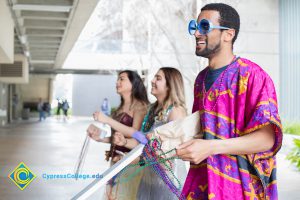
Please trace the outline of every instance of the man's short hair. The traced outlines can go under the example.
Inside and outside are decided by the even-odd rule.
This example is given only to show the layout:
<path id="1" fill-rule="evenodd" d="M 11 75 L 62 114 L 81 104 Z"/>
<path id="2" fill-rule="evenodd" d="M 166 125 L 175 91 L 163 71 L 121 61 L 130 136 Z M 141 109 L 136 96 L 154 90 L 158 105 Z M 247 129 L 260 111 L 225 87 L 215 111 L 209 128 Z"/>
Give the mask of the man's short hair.
<path id="1" fill-rule="evenodd" d="M 220 26 L 223 26 L 234 29 L 235 31 L 235 35 L 232 41 L 232 43 L 233 45 L 238 35 L 240 27 L 240 18 L 238 12 L 232 7 L 226 4 L 222 3 L 212 3 L 204 6 L 201 10 L 202 11 L 209 10 L 218 11 L 220 15 L 220 21 L 219 19 Z"/>

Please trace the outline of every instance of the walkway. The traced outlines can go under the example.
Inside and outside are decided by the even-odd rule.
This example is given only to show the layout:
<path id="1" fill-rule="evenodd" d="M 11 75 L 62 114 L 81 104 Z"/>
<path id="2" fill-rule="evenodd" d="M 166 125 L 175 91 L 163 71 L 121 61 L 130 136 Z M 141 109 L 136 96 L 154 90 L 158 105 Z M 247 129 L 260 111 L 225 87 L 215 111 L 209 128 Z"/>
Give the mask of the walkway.
<path id="1" fill-rule="evenodd" d="M 72 179 L 68 179 L 46 180 L 42 178 L 43 173 L 54 174 L 74 173 L 74 167 L 81 149 L 85 136 L 85 131 L 89 123 L 94 122 L 89 118 L 74 118 L 66 122 L 58 121 L 54 118 L 49 118 L 45 121 L 40 123 L 32 120 L 28 121 L 24 121 L 4 128 L 0 128 L 0 199 L 11 200 L 9 199 L 48 200 L 69 199 L 82 189 L 85 185 L 89 184 L 92 180 L 82 180 L 76 181 Z M 278 156 L 278 175 L 279 195 L 280 199 L 296 200 L 300 199 L 300 193 L 299 189 L 300 181 L 300 173 L 284 158 L 292 143 L 292 136 L 284 136 L 284 145 Z M 110 148 L 107 144 L 102 144 L 91 141 L 90 146 L 84 167 L 83 173 L 92 174 L 103 171 L 110 166 L 104 159 L 104 151 Z M 6 176 L 22 161 L 38 176 L 27 188 L 22 191 L 15 186 Z M 93 195 L 90 199 L 100 199 L 103 195 L 103 189 Z"/>

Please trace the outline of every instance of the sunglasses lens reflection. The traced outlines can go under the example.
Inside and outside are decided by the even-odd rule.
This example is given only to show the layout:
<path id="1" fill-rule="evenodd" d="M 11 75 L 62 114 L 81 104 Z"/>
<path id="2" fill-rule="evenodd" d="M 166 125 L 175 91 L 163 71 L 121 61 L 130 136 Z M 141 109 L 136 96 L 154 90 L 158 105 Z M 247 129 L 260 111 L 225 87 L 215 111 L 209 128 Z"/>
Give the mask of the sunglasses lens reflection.
<path id="1" fill-rule="evenodd" d="M 195 20 L 191 20 L 188 27 L 189 34 L 194 35 L 196 31 L 197 27 L 197 25 Z"/>
<path id="2" fill-rule="evenodd" d="M 200 25 L 199 23 L 200 27 L 199 28 L 201 33 L 203 34 L 207 34 L 210 30 L 210 25 L 208 21 L 206 20 L 201 20 Z"/>

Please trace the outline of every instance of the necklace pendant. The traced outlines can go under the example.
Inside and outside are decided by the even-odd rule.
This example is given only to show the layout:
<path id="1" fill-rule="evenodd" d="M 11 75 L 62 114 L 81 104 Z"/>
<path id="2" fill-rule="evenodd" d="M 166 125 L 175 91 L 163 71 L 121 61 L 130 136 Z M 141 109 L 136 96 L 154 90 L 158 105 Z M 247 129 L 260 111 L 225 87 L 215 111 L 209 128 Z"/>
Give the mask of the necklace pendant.
<path id="1" fill-rule="evenodd" d="M 214 91 L 210 91 L 208 97 L 209 101 L 214 101 L 216 98 L 215 92 Z"/>

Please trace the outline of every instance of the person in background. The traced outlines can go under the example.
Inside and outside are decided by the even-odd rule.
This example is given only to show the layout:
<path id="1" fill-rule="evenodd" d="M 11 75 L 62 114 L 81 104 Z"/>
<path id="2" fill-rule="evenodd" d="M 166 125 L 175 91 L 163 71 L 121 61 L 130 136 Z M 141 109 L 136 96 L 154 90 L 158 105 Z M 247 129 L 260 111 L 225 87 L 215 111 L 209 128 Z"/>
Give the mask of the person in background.
<path id="1" fill-rule="evenodd" d="M 43 102 L 41 98 L 39 98 L 39 103 L 38 101 L 37 109 L 39 113 L 39 121 L 42 121 L 44 119 L 45 120 L 46 119 L 45 114 L 43 108 Z"/>
<path id="2" fill-rule="evenodd" d="M 15 94 L 12 96 L 12 100 L 13 112 L 13 119 L 17 120 L 18 118 L 18 107 L 19 99 L 17 94 Z"/>
<path id="3" fill-rule="evenodd" d="M 51 106 L 49 102 L 44 102 L 43 105 L 43 109 L 45 114 L 47 114 L 47 117 L 50 117 L 51 113 Z"/>
<path id="4" fill-rule="evenodd" d="M 60 117 L 60 112 L 62 109 L 63 102 L 62 101 L 60 98 L 57 98 L 57 112 L 56 110 L 57 119 L 61 118 Z"/>
<path id="5" fill-rule="evenodd" d="M 68 116 L 69 103 L 68 103 L 67 99 L 65 99 L 62 104 L 62 107 L 61 105 L 64 115 L 64 120 L 67 120 Z"/>
<path id="6" fill-rule="evenodd" d="M 101 106 L 101 112 L 102 112 L 108 116 L 112 115 L 111 114 L 111 107 L 109 102 L 107 98 L 104 98 L 104 99 Z"/>

